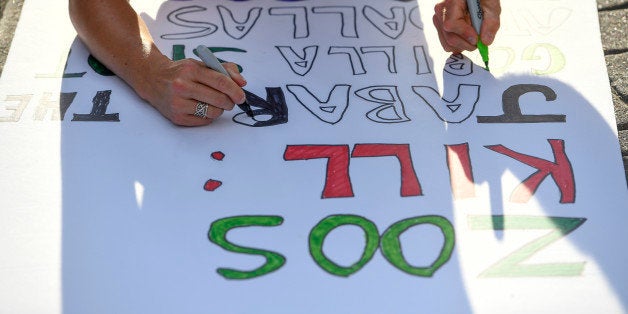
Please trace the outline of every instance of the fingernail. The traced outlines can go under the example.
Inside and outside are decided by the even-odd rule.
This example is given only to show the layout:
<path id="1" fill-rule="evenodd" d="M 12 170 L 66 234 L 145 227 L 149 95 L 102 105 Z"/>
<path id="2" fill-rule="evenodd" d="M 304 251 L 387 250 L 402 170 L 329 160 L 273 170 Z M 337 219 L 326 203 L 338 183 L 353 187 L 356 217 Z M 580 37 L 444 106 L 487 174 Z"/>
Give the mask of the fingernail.
<path id="1" fill-rule="evenodd" d="M 477 44 L 477 38 L 475 37 L 468 37 L 467 40 L 470 44 L 475 45 Z"/>

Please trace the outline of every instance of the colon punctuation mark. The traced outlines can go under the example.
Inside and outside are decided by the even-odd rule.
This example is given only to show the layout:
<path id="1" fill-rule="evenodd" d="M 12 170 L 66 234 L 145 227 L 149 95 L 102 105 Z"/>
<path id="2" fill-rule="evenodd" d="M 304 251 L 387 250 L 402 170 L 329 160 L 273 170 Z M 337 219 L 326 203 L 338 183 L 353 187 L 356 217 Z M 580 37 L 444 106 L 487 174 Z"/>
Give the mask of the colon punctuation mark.
<path id="1" fill-rule="evenodd" d="M 204 190 L 210 192 L 212 192 L 216 190 L 221 186 L 222 186 L 222 182 L 218 180 L 212 179 L 210 179 L 205 182 L 204 186 Z M 211 158 L 217 161 L 221 161 L 225 158 L 225 154 L 224 153 L 220 151 L 216 151 L 211 154 Z"/>
<path id="2" fill-rule="evenodd" d="M 321 199 L 329 198 L 354 197 L 351 180 L 349 173 L 349 162 L 350 158 L 366 157 L 396 157 L 400 165 L 400 172 L 401 182 L 400 193 L 401 197 L 418 196 L 422 195 L 422 190 L 417 176 L 413 166 L 409 146 L 408 144 L 356 144 L 350 156 L 349 153 L 349 145 L 288 145 L 284 153 L 284 160 L 288 161 L 318 159 L 323 158 L 327 158 L 325 181 Z"/>

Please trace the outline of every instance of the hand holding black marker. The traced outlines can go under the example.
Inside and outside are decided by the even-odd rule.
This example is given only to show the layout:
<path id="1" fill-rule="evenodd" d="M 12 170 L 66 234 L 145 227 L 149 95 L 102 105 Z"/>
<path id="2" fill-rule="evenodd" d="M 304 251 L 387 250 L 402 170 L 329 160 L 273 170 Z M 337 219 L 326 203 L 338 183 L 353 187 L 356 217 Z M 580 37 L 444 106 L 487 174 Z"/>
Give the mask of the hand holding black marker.
<path id="1" fill-rule="evenodd" d="M 203 45 L 199 45 L 195 50 L 194 48 L 194 52 L 205 64 L 205 65 L 213 70 L 221 73 L 231 78 L 229 74 L 218 59 L 214 55 L 209 48 Z M 241 104 L 237 104 L 239 108 L 243 110 L 249 117 L 253 117 L 253 113 L 250 107 L 246 101 Z"/>

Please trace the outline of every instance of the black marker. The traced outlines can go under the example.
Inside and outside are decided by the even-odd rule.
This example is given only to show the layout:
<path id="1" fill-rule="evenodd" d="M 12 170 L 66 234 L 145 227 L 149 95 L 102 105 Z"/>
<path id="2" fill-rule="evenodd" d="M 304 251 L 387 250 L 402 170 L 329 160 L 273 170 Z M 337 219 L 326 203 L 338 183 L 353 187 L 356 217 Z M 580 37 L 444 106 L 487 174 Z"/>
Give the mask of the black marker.
<path id="1" fill-rule="evenodd" d="M 211 51 L 210 49 L 203 45 L 199 45 L 193 52 L 204 62 L 206 66 L 231 78 L 231 77 L 224 67 L 222 66 L 220 62 Z M 253 117 L 254 115 L 249 105 L 246 100 L 242 104 L 238 104 L 238 107 L 246 113 L 249 117 Z"/>

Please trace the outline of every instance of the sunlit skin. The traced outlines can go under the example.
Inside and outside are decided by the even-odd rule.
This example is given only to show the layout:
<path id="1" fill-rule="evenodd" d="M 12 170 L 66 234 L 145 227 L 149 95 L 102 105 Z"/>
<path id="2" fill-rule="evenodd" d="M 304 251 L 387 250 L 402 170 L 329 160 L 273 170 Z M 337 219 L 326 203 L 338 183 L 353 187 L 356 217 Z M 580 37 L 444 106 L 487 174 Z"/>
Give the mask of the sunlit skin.
<path id="1" fill-rule="evenodd" d="M 467 4 L 466 0 L 445 0 L 436 4 L 434 11 L 433 22 L 437 30 L 441 44 L 446 51 L 454 53 L 458 53 L 466 50 L 471 51 L 476 49 L 478 35 L 471 23 L 467 8 Z M 500 26 L 500 20 L 501 8 L 499 0 L 482 0 L 481 4 L 483 12 L 483 21 L 480 32 L 481 41 L 486 45 L 492 44 Z"/>
<path id="2" fill-rule="evenodd" d="M 199 126 L 209 124 L 226 110 L 232 110 L 235 104 L 242 104 L 246 99 L 242 87 L 246 85 L 246 80 L 239 72 L 236 65 L 232 63 L 223 63 L 231 78 L 208 68 L 200 61 L 192 59 L 173 61 L 159 51 L 146 25 L 127 0 L 69 0 L 70 17 L 79 37 L 97 59 L 132 87 L 134 91 L 174 124 L 185 126 Z M 476 49 L 477 34 L 471 25 L 467 12 L 465 0 L 445 0 L 435 5 L 434 25 L 438 31 L 441 44 L 446 51 L 457 52 Z M 482 41 L 490 46 L 499 27 L 500 4 L 498 0 L 484 0 L 482 4 L 484 12 L 484 21 L 481 32 Z M 194 116 L 198 102 L 209 104 L 205 118 Z"/>

